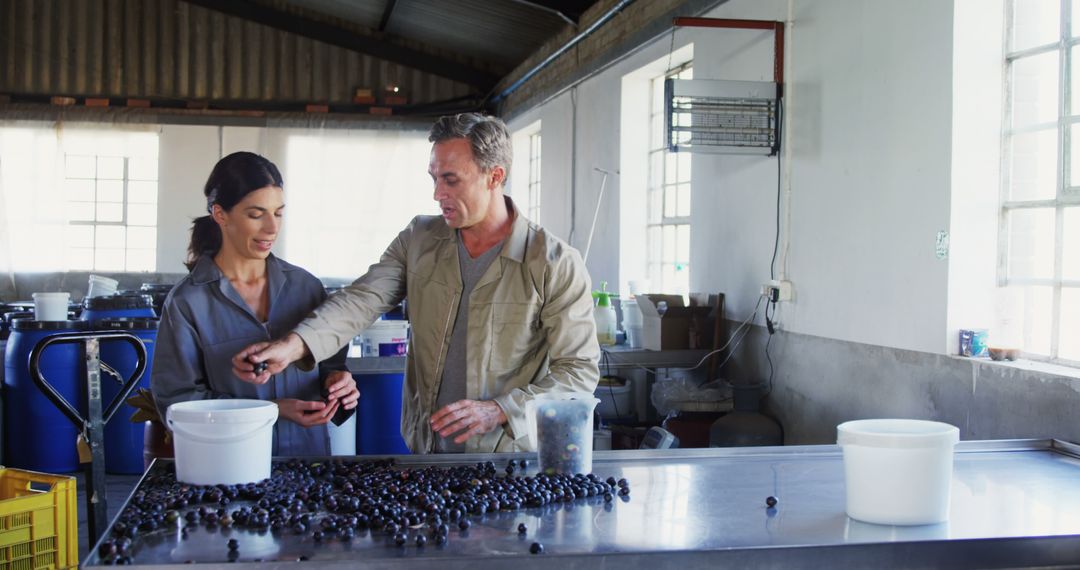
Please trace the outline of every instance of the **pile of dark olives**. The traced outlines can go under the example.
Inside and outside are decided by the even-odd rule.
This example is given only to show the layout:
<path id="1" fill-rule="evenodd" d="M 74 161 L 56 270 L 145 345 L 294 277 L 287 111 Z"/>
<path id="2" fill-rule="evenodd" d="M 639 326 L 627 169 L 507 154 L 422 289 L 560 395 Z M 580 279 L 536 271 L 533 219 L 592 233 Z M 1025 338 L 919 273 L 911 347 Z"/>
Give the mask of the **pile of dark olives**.
<path id="1" fill-rule="evenodd" d="M 436 467 L 396 467 L 392 460 L 349 461 L 345 460 L 315 461 L 293 459 L 274 464 L 270 479 L 241 485 L 198 486 L 177 482 L 172 464 L 158 472 L 148 474 L 112 527 L 110 536 L 100 543 L 98 554 L 103 563 L 131 563 L 133 538 L 161 529 L 179 533 L 186 540 L 189 530 L 202 526 L 310 536 L 317 543 L 331 540 L 350 541 L 360 532 L 385 535 L 387 543 L 403 547 L 409 541 L 422 549 L 428 542 L 441 547 L 449 540 L 451 525 L 457 525 L 460 534 L 466 537 L 473 515 L 540 507 L 598 496 L 609 502 L 616 493 L 626 499 L 630 489 L 626 480 L 600 479 L 595 474 L 515 476 L 516 467 L 524 472 L 527 462 L 510 463 L 502 476 L 492 460 L 468 466 Z M 233 539 L 221 553 L 233 559 L 243 554 L 241 545 Z"/>

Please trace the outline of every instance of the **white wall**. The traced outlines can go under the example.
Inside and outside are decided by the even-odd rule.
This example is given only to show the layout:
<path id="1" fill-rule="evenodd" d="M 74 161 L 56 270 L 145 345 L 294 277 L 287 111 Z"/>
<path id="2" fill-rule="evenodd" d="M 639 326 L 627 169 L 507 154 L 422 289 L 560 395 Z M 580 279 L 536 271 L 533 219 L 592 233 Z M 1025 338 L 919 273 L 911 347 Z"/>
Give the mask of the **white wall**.
<path id="1" fill-rule="evenodd" d="M 159 143 L 159 175 L 157 273 L 187 273 L 183 265 L 190 236 L 191 220 L 207 213 L 205 199 L 202 193 L 206 181 L 213 166 L 219 158 L 219 127 L 208 126 L 163 125 L 161 129 Z"/>
<path id="2" fill-rule="evenodd" d="M 776 265 L 795 285 L 796 302 L 783 306 L 779 316 L 785 330 L 831 338 L 930 352 L 945 351 L 949 262 L 934 257 L 936 232 L 949 229 L 951 179 L 953 2 L 934 0 L 898 3 L 856 0 L 793 0 L 794 24 L 787 32 L 787 104 L 790 151 L 790 247 Z M 777 169 L 776 158 L 693 155 L 693 199 L 691 259 L 691 290 L 726 292 L 728 317 L 742 320 L 752 311 L 762 282 L 768 279 L 775 232 Z M 669 53 L 672 38 L 666 35 L 578 86 L 575 245 L 583 250 L 600 178 L 591 168 L 619 162 L 621 77 Z M 674 48 L 694 44 L 694 78 L 770 80 L 772 75 L 772 33 L 751 31 L 688 28 L 677 30 Z M 610 181 L 588 266 L 594 281 L 618 281 L 619 272 L 619 180 Z M 558 140 L 547 131 L 550 121 L 569 118 L 565 94 L 512 120 L 512 128 L 540 119 L 544 123 L 545 167 L 570 172 L 569 157 L 556 166 L 554 148 L 571 148 L 570 139 Z M 731 0 L 709 13 L 709 17 L 787 20 L 788 1 Z"/>

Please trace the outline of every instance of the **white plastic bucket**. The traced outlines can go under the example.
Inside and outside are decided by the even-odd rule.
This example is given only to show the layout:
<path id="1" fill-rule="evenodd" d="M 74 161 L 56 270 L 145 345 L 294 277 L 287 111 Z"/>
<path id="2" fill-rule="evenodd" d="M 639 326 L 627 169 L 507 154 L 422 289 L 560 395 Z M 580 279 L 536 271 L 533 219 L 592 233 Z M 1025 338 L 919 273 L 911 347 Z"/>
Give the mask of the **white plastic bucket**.
<path id="1" fill-rule="evenodd" d="M 959 441 L 959 430 L 954 426 L 939 422 L 902 419 L 869 419 L 842 423 L 838 427 L 838 444 L 842 447 L 846 489 L 846 511 L 849 517 L 865 522 L 892 525 L 915 525 L 940 523 L 948 520 L 955 444 Z"/>
<path id="2" fill-rule="evenodd" d="M 624 385 L 610 385 L 598 384 L 594 394 L 599 400 L 597 411 L 603 419 L 616 419 L 634 415 L 636 411 L 632 404 L 632 380 L 626 377 Z"/>
<path id="3" fill-rule="evenodd" d="M 196 485 L 241 484 L 263 480 L 270 477 L 273 434 L 272 428 L 278 417 L 278 407 L 274 402 L 242 399 L 217 399 L 182 402 L 169 406 L 166 413 L 167 424 L 173 435 L 177 481 Z"/>
<path id="4" fill-rule="evenodd" d="M 373 356 L 396 356 L 405 355 L 408 341 L 409 322 L 402 320 L 378 320 L 361 333 L 362 341 L 362 356 L 366 357 Z"/>
<path id="5" fill-rule="evenodd" d="M 537 450 L 540 473 L 553 474 L 574 474 L 591 472 L 593 444 L 593 412 L 600 400 L 586 392 L 556 392 L 536 395 L 526 403 L 526 416 L 532 444 Z"/>
<path id="6" fill-rule="evenodd" d="M 102 276 L 91 274 L 89 277 L 89 283 L 87 295 L 88 298 L 112 295 L 116 293 L 119 283 L 117 280 Z"/>
<path id="7" fill-rule="evenodd" d="M 68 306 L 70 298 L 70 294 L 66 292 L 40 292 L 32 294 L 35 310 L 35 320 L 40 321 L 66 321 L 68 318 Z"/>

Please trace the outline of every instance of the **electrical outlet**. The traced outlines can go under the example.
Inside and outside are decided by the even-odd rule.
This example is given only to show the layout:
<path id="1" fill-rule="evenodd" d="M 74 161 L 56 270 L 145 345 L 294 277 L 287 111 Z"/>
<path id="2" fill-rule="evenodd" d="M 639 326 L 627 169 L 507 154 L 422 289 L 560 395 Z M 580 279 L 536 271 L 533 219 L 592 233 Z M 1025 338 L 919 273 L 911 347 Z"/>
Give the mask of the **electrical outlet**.
<path id="1" fill-rule="evenodd" d="M 791 281 L 770 280 L 762 285 L 761 293 L 768 300 L 772 302 L 791 302 L 793 298 L 793 287 Z"/>

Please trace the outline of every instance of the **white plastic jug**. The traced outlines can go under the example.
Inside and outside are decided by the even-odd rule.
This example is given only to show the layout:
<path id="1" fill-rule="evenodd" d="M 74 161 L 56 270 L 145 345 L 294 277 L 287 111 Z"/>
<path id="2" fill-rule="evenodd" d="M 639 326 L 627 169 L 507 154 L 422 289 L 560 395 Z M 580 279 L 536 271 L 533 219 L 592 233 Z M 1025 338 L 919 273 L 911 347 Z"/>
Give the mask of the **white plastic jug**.
<path id="1" fill-rule="evenodd" d="M 278 416 L 278 407 L 274 402 L 242 399 L 216 399 L 183 402 L 170 405 L 166 412 L 167 425 L 173 434 L 177 481 L 198 485 L 239 484 L 262 481 L 270 476 L 274 424 Z"/>
<path id="2" fill-rule="evenodd" d="M 538 464 L 541 473 L 552 474 L 561 473 L 566 474 L 591 473 L 593 442 L 593 411 L 600 401 L 591 394 L 582 392 L 556 392 L 537 395 L 526 403 L 526 415 L 531 441 L 538 451 Z"/>
<path id="3" fill-rule="evenodd" d="M 870 419 L 842 423 L 838 427 L 838 444 L 842 447 L 846 489 L 846 512 L 851 518 L 870 523 L 892 525 L 916 525 L 940 523 L 948 520 L 955 444 L 959 441 L 959 430 L 954 426 L 939 422 L 903 419 Z"/>

